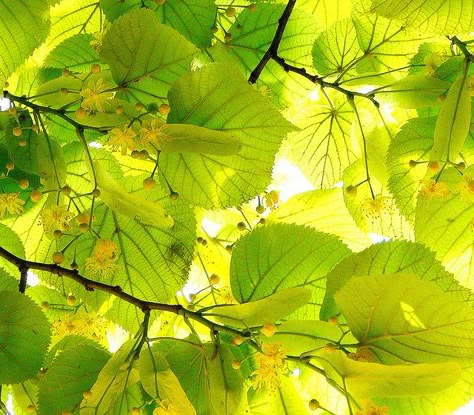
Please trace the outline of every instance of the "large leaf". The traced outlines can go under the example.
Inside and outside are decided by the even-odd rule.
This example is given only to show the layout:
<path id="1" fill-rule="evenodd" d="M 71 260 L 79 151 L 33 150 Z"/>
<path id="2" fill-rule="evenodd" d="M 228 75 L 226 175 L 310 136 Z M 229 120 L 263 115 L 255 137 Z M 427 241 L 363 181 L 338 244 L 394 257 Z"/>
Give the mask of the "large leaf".
<path id="1" fill-rule="evenodd" d="M 381 15 L 391 18 L 400 19 L 405 23 L 418 29 L 422 32 L 428 30 L 437 33 L 446 35 L 458 32 L 469 32 L 472 28 L 472 21 L 471 17 L 474 12 L 474 5 L 470 2 L 466 2 L 462 0 L 432 0 L 428 2 L 421 0 L 400 0 L 396 2 L 388 2 L 384 0 L 372 0 L 372 10 Z"/>
<path id="2" fill-rule="evenodd" d="M 436 283 L 419 279 L 415 274 L 403 273 L 353 277 L 336 293 L 335 298 L 354 335 L 362 346 L 368 347 L 374 359 L 386 364 L 417 363 L 434 363 L 460 359 L 471 359 L 474 348 L 474 321 L 472 308 L 441 290 Z"/>
<path id="3" fill-rule="evenodd" d="M 95 342 L 89 340 L 76 345 L 74 342 L 61 351 L 48 368 L 46 373 L 39 383 L 38 402 L 40 415 L 46 415 L 60 413 L 67 410 L 72 410 L 82 401 L 84 392 L 89 391 L 95 382 L 99 373 L 110 357 L 109 353 L 107 352 Z"/>
<path id="4" fill-rule="evenodd" d="M 3 363 L 0 367 L 0 384 L 10 384 L 21 382 L 33 377 L 40 370 L 50 339 L 51 333 L 50 326 L 40 307 L 27 297 L 17 292 L 9 291 L 0 291 L 0 345 L 0 359 Z"/>
<path id="5" fill-rule="evenodd" d="M 453 297 L 474 305 L 474 296 L 466 289 L 460 286 L 451 274 L 446 271 L 435 257 L 435 253 L 421 244 L 404 241 L 390 241 L 374 245 L 361 252 L 351 256 L 340 262 L 327 277 L 327 287 L 324 301 L 321 311 L 321 318 L 325 320 L 337 314 L 339 310 L 334 300 L 334 294 L 341 289 L 352 276 L 371 275 L 375 274 L 403 272 L 413 272 L 421 279 L 436 282 L 441 289 L 450 293 Z"/>
<path id="6" fill-rule="evenodd" d="M 44 0 L 2 0 L 0 3 L 0 54 L 1 58 L 0 73 L 2 82 L 5 82 L 10 75 L 45 39 L 49 29 L 49 8 Z"/>
<path id="7" fill-rule="evenodd" d="M 213 64 L 186 75 L 177 81 L 169 92 L 170 111 L 167 122 L 192 124 L 230 133 L 241 140 L 242 147 L 238 154 L 230 156 L 202 155 L 189 153 L 175 154 L 164 154 L 160 156 L 160 166 L 166 179 L 174 190 L 191 203 L 209 208 L 231 206 L 251 198 L 265 189 L 269 182 L 271 170 L 275 155 L 282 139 L 293 128 L 264 97 L 253 90 L 235 69 L 221 64 Z"/>
<path id="8" fill-rule="evenodd" d="M 197 48 L 190 43 L 181 35 L 173 29 L 160 23 L 152 10 L 140 9 L 128 13 L 116 20 L 104 37 L 101 52 L 101 58 L 110 66 L 114 81 L 125 89 L 135 101 L 139 100 L 147 102 L 154 101 L 159 98 L 163 99 L 172 83 L 181 75 L 190 69 L 190 65 L 193 55 L 197 52 Z"/>
<path id="9" fill-rule="evenodd" d="M 211 317 L 226 325 L 244 328 L 262 326 L 266 323 L 274 323 L 290 314 L 306 304 L 307 304 L 311 297 L 311 292 L 307 288 L 301 287 L 294 287 L 282 289 L 271 295 L 262 299 L 235 305 L 219 305 L 207 310 L 203 314 L 207 317 Z"/>
<path id="10" fill-rule="evenodd" d="M 339 239 L 334 236 L 315 231 L 308 227 L 286 224 L 275 224 L 259 228 L 238 240 L 233 252 L 231 263 L 231 285 L 234 296 L 238 301 L 246 302 L 263 298 L 284 288 L 293 287 L 307 287 L 311 289 L 313 294 L 310 304 L 300 309 L 298 315 L 307 319 L 316 317 L 323 297 L 326 283 L 326 276 L 336 264 L 349 254 L 349 250 Z"/>

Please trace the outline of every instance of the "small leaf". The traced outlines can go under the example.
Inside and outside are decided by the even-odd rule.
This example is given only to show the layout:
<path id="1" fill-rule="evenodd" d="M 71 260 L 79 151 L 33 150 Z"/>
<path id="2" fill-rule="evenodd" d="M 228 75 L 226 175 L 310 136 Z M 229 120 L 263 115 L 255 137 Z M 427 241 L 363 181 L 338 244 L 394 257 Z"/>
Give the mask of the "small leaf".
<path id="1" fill-rule="evenodd" d="M 236 327 L 245 328 L 261 326 L 266 323 L 274 323 L 308 303 L 311 297 L 311 291 L 303 287 L 293 287 L 279 290 L 274 294 L 260 300 L 245 303 L 236 305 L 229 305 L 215 306 L 202 314 L 208 317 L 212 317 L 225 324 Z"/>
<path id="2" fill-rule="evenodd" d="M 323 351 L 317 359 L 322 364 L 330 378 L 337 381 L 342 379 L 348 392 L 362 398 L 373 397 L 416 396 L 434 393 L 445 389 L 454 384 L 459 378 L 461 374 L 461 366 L 455 362 L 433 363 L 424 363 L 409 365 L 394 365 L 388 366 L 376 363 L 369 363 L 350 359 L 341 350 L 327 352 Z"/>
<path id="3" fill-rule="evenodd" d="M 100 198 L 109 208 L 116 212 L 145 224 L 163 227 L 169 227 L 173 226 L 174 222 L 171 216 L 166 215 L 163 205 L 157 202 L 153 202 L 127 192 L 117 183 L 102 165 L 100 162 L 96 161 L 94 164 L 94 169 L 98 187 L 100 190 Z"/>
<path id="4" fill-rule="evenodd" d="M 166 136 L 161 145 L 161 151 L 166 153 L 175 152 L 185 152 L 200 153 L 218 155 L 232 155 L 238 153 L 241 148 L 240 140 L 236 137 L 228 133 L 194 125 L 186 124 L 166 124 L 163 129 Z"/>
<path id="5" fill-rule="evenodd" d="M 3 363 L 0 367 L 0 384 L 10 384 L 22 382 L 33 377 L 40 370 L 50 340 L 51 332 L 49 323 L 38 305 L 26 296 L 14 291 L 0 291 L 0 341 L 1 345 L 0 352 L 0 359 Z"/>
<path id="6" fill-rule="evenodd" d="M 431 160 L 438 161 L 448 161 L 456 159 L 469 132 L 471 111 L 471 102 L 467 71 L 457 78 L 452 85 L 443 103 L 436 122 L 435 128 L 433 145 L 430 156 Z"/>

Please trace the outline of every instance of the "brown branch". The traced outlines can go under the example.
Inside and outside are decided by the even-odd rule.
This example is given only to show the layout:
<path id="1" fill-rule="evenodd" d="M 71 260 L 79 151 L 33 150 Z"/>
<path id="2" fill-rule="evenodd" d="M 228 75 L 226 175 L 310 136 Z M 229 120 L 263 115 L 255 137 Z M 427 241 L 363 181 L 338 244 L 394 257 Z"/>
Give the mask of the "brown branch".
<path id="1" fill-rule="evenodd" d="M 282 15 L 278 21 L 278 26 L 273 39 L 268 49 L 260 61 L 250 75 L 248 81 L 250 84 L 254 84 L 258 79 L 269 60 L 277 56 L 278 50 L 280 44 L 287 24 L 296 2 L 296 0 L 289 0 L 287 5 Z"/>
<path id="2" fill-rule="evenodd" d="M 73 280 L 84 287 L 88 291 L 103 291 L 115 296 L 135 306 L 145 313 L 147 313 L 151 310 L 155 310 L 171 312 L 196 321 L 206 326 L 214 331 L 226 332 L 235 336 L 240 336 L 248 339 L 251 335 L 247 330 L 241 331 L 215 323 L 203 317 L 199 311 L 195 312 L 187 309 L 179 304 L 169 304 L 145 301 L 123 291 L 121 287 L 117 285 L 115 286 L 92 280 L 83 276 L 76 270 L 65 268 L 55 264 L 50 264 L 26 260 L 17 256 L 0 246 L 0 257 L 17 266 L 21 273 L 25 270 L 25 274 L 30 269 L 49 272 L 49 273 L 68 278 Z"/>

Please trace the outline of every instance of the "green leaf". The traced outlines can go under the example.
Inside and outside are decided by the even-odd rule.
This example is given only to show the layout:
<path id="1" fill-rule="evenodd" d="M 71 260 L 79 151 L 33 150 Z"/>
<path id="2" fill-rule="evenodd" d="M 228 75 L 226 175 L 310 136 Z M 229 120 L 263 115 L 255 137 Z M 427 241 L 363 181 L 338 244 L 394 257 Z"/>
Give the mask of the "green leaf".
<path id="1" fill-rule="evenodd" d="M 14 291 L 18 290 L 18 285 L 19 283 L 17 279 L 4 269 L 4 268 L 0 267 L 0 291 L 7 290 Z"/>
<path id="2" fill-rule="evenodd" d="M 93 38 L 92 34 L 82 33 L 81 34 L 77 34 L 61 42 L 48 56 L 45 61 L 45 65 L 60 69 L 67 68 L 72 71 L 85 72 L 89 71 L 93 63 L 98 63 L 99 57 L 96 51 L 92 48 L 91 43 Z"/>
<path id="3" fill-rule="evenodd" d="M 352 277 L 335 295 L 336 302 L 360 345 L 368 347 L 375 359 L 383 363 L 392 364 L 399 364 L 403 362 L 416 363 L 436 363 L 459 359 L 470 359 L 474 346 L 474 321 L 472 317 L 472 308 L 442 291 L 436 283 L 419 279 L 415 274 L 405 273 L 388 274 Z"/>
<path id="4" fill-rule="evenodd" d="M 261 326 L 267 323 L 275 323 L 293 312 L 308 303 L 311 297 L 311 291 L 303 287 L 293 287 L 278 290 L 277 292 L 262 299 L 235 305 L 218 305 L 203 312 L 204 316 L 216 319 L 223 324 L 241 328 L 247 328 Z"/>
<path id="5" fill-rule="evenodd" d="M 38 305 L 24 295 L 17 292 L 7 291 L 0 291 L 0 342 L 2 346 L 0 350 L 0 360 L 4 362 L 0 367 L 0 384 L 10 384 L 22 382 L 33 377 L 38 372 L 42 365 L 44 356 L 47 350 L 51 334 L 50 325 Z"/>
<path id="6" fill-rule="evenodd" d="M 28 410 L 29 405 L 33 405 L 37 410 L 37 398 L 38 388 L 36 379 L 32 379 L 21 383 L 10 385 L 11 394 L 13 399 L 13 407 L 15 415 L 27 415 L 32 414 Z"/>
<path id="7" fill-rule="evenodd" d="M 425 161 L 429 158 L 429 151 L 433 143 L 433 139 L 435 119 L 433 116 L 426 118 L 413 118 L 408 120 L 390 143 L 387 154 L 387 164 L 389 175 L 388 186 L 394 197 L 400 212 L 408 218 L 410 222 L 414 222 L 417 196 L 420 185 L 420 181 L 425 177 L 427 169 L 427 163 L 418 163 Z M 412 167 L 409 162 L 412 160 L 417 163 Z"/>
<path id="8" fill-rule="evenodd" d="M 326 276 L 334 266 L 349 254 L 349 250 L 337 237 L 319 232 L 303 226 L 284 224 L 276 224 L 259 228 L 239 239 L 234 248 L 231 263 L 231 288 L 236 299 L 241 302 L 254 301 L 268 296 L 288 287 L 305 287 L 310 288 L 313 294 L 310 303 L 297 312 L 298 316 L 309 319 L 317 316 L 324 292 L 326 283 Z"/>
<path id="9" fill-rule="evenodd" d="M 49 29 L 50 24 L 49 17 L 49 8 L 45 7 L 44 0 L 2 0 L 0 3 L 0 54 L 2 62 L 0 69 L 1 82 L 5 82 L 7 79 L 16 69 L 45 39 Z"/>
<path id="10" fill-rule="evenodd" d="M 72 344 L 60 352 L 49 367 L 45 375 L 41 379 L 38 385 L 39 387 L 38 396 L 39 414 L 43 415 L 60 413 L 67 410 L 71 411 L 82 401 L 84 392 L 89 391 L 95 382 L 99 373 L 110 357 L 109 353 L 90 339 L 87 343 L 83 343 L 78 345 Z"/>
<path id="11" fill-rule="evenodd" d="M 336 22 L 335 24 L 319 35 L 314 44 L 312 53 L 314 66 L 320 75 L 326 76 L 329 75 L 336 75 L 343 72 L 344 68 L 362 56 L 362 52 L 359 48 L 357 41 L 357 34 L 352 19 L 344 19 Z M 340 39 L 344 39 L 343 43 Z"/>
<path id="12" fill-rule="evenodd" d="M 311 182 L 318 188 L 330 188 L 337 182 L 341 180 L 344 169 L 352 163 L 356 158 L 353 144 L 350 137 L 351 125 L 353 121 L 353 111 L 345 98 L 335 96 L 332 104 L 323 104 L 319 102 L 305 102 L 294 117 L 293 121 L 301 130 L 289 136 L 286 143 L 289 149 L 289 158 L 299 166 Z"/>
<path id="13" fill-rule="evenodd" d="M 473 258 L 472 231 L 474 212 L 474 196 L 469 184 L 474 176 L 474 170 L 472 166 L 465 170 L 462 177 L 456 168 L 445 168 L 438 177 L 438 184 L 444 191 L 440 194 L 433 193 L 428 190 L 433 185 L 434 181 L 428 181 L 425 185 L 425 189 L 420 192 L 416 210 L 415 231 L 416 239 L 436 252 L 437 258 L 441 260 L 448 270 L 454 273 L 460 282 L 470 288 L 474 288 L 474 281 L 472 277 Z"/>
<path id="14" fill-rule="evenodd" d="M 81 415 L 89 415 L 108 414 L 109 409 L 113 407 L 120 396 L 129 386 L 139 382 L 139 376 L 138 369 L 135 367 L 136 363 L 133 358 L 138 340 L 132 339 L 123 344 L 121 348 L 111 357 L 99 373 L 97 380 L 91 389 L 91 398 L 82 400 L 81 407 Z"/>
<path id="15" fill-rule="evenodd" d="M 188 398 L 175 374 L 170 369 L 167 361 L 160 350 L 155 347 L 142 349 L 138 362 L 138 368 L 140 375 L 140 379 L 144 389 L 153 399 L 168 400 L 175 410 L 184 415 L 195 415 L 196 411 Z"/>
<path id="16" fill-rule="evenodd" d="M 325 30 L 338 21 L 351 17 L 353 0 L 343 0 L 336 2 L 329 0 L 299 0 L 295 7 L 300 8 L 317 19 L 319 25 Z"/>
<path id="17" fill-rule="evenodd" d="M 231 206 L 249 199 L 266 188 L 269 182 L 273 160 L 283 137 L 293 128 L 265 98 L 252 89 L 235 69 L 219 64 L 213 64 L 184 76 L 176 82 L 170 91 L 169 96 L 171 111 L 168 116 L 168 123 L 182 123 L 191 124 L 229 133 L 241 141 L 242 147 L 238 154 L 231 156 L 202 155 L 189 153 L 164 154 L 160 156 L 160 167 L 164 176 L 174 190 L 191 203 L 208 208 Z M 245 188 L 245 194 L 240 190 Z"/>
<path id="18" fill-rule="evenodd" d="M 458 300 L 474 305 L 474 296 L 466 289 L 460 286 L 451 273 L 447 272 L 435 257 L 435 253 L 419 243 L 404 241 L 391 241 L 376 244 L 359 253 L 353 255 L 340 262 L 327 276 L 327 287 L 320 317 L 325 320 L 337 314 L 339 310 L 334 300 L 334 294 L 338 291 L 349 281 L 352 276 L 370 275 L 386 273 L 409 272 L 416 273 L 419 279 L 436 282 L 442 290 L 449 293 Z"/>
<path id="19" fill-rule="evenodd" d="M 149 201 L 142 197 L 130 193 L 124 190 L 113 178 L 107 171 L 103 165 L 96 161 L 93 166 L 98 187 L 101 193 L 100 196 L 103 203 L 115 212 L 137 221 L 146 225 L 169 228 L 173 226 L 174 222 L 173 218 L 165 213 L 162 203 Z"/>
<path id="20" fill-rule="evenodd" d="M 161 151 L 165 153 L 176 152 L 187 152 L 229 156 L 239 152 L 241 148 L 240 140 L 232 135 L 228 133 L 188 124 L 166 124 L 163 129 L 166 136 L 161 145 Z"/>
<path id="21" fill-rule="evenodd" d="M 110 67 L 114 81 L 124 89 L 135 101 L 140 100 L 147 102 L 165 97 L 168 90 L 174 81 L 189 70 L 191 61 L 197 49 L 175 30 L 160 23 L 152 10 L 140 9 L 129 12 L 115 21 L 104 37 L 101 52 L 101 57 Z"/>
<path id="22" fill-rule="evenodd" d="M 457 381 L 461 373 L 461 366 L 455 362 L 433 363 L 424 363 L 409 365 L 394 365 L 390 366 L 353 360 L 349 358 L 341 351 L 323 352 L 319 360 L 322 364 L 331 379 L 338 381 L 341 377 L 349 393 L 362 398 L 385 396 L 416 396 L 434 393 L 446 389 Z"/>
<path id="23" fill-rule="evenodd" d="M 277 222 L 292 223 L 299 225 L 306 225 L 318 231 L 336 235 L 353 251 L 359 251 L 367 247 L 372 244 L 372 240 L 357 227 L 346 207 L 341 189 L 326 189 L 324 190 L 314 190 L 297 194 L 285 202 L 280 204 L 277 210 L 271 212 L 267 219 L 267 223 Z"/>
<path id="24" fill-rule="evenodd" d="M 448 93 L 442 105 L 435 125 L 433 146 L 430 155 L 431 160 L 439 161 L 440 160 L 445 161 L 456 160 L 469 131 L 471 115 L 471 99 L 470 95 L 467 71 L 455 80 Z"/>
<path id="25" fill-rule="evenodd" d="M 467 32 L 472 29 L 472 22 L 471 17 L 474 12 L 474 5 L 469 2 L 467 3 L 461 0 L 433 0 L 428 3 L 422 0 L 400 0 L 396 2 L 388 2 L 384 0 L 372 0 L 372 10 L 379 14 L 389 18 L 402 20 L 404 24 L 412 26 L 422 32 L 428 31 L 446 35 L 459 32 Z"/>

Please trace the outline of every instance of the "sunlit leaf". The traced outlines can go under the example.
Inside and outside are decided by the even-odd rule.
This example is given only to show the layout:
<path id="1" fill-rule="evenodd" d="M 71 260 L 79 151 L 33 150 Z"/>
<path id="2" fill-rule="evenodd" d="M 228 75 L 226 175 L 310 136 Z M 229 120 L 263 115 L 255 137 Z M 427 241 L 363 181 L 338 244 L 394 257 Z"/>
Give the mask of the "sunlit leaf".
<path id="1" fill-rule="evenodd" d="M 2 346 L 0 353 L 0 359 L 9 364 L 0 366 L 0 384 L 12 384 L 22 382 L 33 377 L 39 371 L 50 340 L 51 332 L 49 323 L 39 307 L 30 299 L 21 293 L 10 291 L 0 291 L 0 335 Z"/>
<path id="2" fill-rule="evenodd" d="M 403 362 L 416 363 L 434 363 L 460 359 L 470 359 L 474 346 L 472 308 L 441 290 L 436 283 L 419 279 L 415 274 L 403 273 L 352 277 L 335 295 L 336 301 L 360 345 L 368 348 L 375 359 L 383 363 L 398 364 Z"/>

